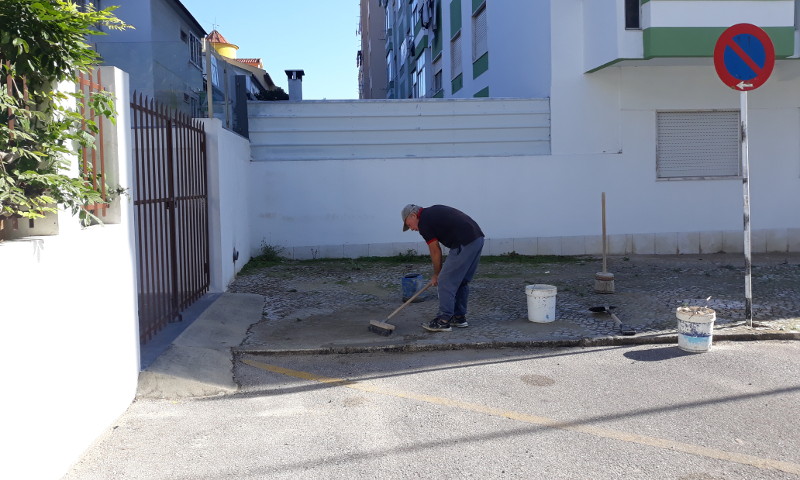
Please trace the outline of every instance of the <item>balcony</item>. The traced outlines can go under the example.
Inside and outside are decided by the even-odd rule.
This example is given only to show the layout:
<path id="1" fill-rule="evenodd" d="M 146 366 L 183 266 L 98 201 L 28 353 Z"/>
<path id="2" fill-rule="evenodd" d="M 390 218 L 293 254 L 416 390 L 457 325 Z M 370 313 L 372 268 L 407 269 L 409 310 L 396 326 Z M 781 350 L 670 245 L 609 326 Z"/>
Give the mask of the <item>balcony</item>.
<path id="1" fill-rule="evenodd" d="M 589 73 L 614 65 L 683 65 L 706 64 L 712 56 L 717 39 L 726 28 L 738 23 L 752 23 L 764 29 L 773 41 L 777 58 L 787 58 L 795 55 L 795 0 L 764 0 L 757 2 L 743 2 L 734 0 L 700 1 L 645 0 L 637 11 L 635 0 L 594 0 L 584 3 L 584 70 Z"/>

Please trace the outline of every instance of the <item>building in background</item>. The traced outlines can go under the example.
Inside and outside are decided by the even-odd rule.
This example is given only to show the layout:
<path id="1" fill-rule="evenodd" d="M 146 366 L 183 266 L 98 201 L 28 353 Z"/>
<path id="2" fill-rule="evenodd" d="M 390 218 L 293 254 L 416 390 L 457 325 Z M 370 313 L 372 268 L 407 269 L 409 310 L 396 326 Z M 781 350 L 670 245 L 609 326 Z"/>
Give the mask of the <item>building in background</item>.
<path id="1" fill-rule="evenodd" d="M 505 2 L 493 0 L 378 0 L 385 13 L 383 30 L 369 30 L 368 34 L 374 37 L 384 34 L 384 63 L 387 76 L 387 98 L 411 98 L 532 97 L 547 96 L 548 78 L 542 74 L 549 61 L 549 17 L 542 17 L 542 9 L 546 3 L 538 0 L 519 2 Z"/>
<path id="2" fill-rule="evenodd" d="M 366 28 L 365 6 L 372 7 L 373 1 L 362 0 L 362 35 L 366 36 L 361 45 L 373 45 L 384 36 L 385 68 L 387 76 L 386 98 L 468 98 L 472 97 L 551 98 L 553 79 L 560 76 L 557 58 L 553 58 L 552 38 L 563 28 L 563 20 L 554 18 L 556 0 L 528 0 L 521 2 L 494 0 L 375 0 L 385 11 L 385 28 Z M 579 13 L 581 31 L 573 33 L 587 40 L 578 49 L 568 54 L 582 59 L 584 76 L 612 66 L 692 66 L 709 63 L 715 41 L 724 29 L 744 19 L 763 28 L 777 40 L 778 59 L 795 54 L 793 46 L 798 14 L 793 0 L 765 0 L 760 2 L 720 1 L 715 2 L 651 0 L 595 0 L 583 3 Z M 376 65 L 364 63 L 372 79 L 378 78 Z M 372 27 L 374 13 L 370 7 L 368 17 Z"/>
<path id="3" fill-rule="evenodd" d="M 264 69 L 260 58 L 236 59 L 237 46 L 229 42 L 215 29 L 208 35 L 185 6 L 178 0 L 103 0 L 82 0 L 82 7 L 92 4 L 96 8 L 118 7 L 113 14 L 135 28 L 123 31 L 108 31 L 106 35 L 93 36 L 90 41 L 101 56 L 103 65 L 115 66 L 129 74 L 131 91 L 156 101 L 160 106 L 194 117 L 212 116 L 220 119 L 226 128 L 247 137 L 247 100 L 268 99 L 277 87 Z M 214 48 L 207 52 L 204 46 L 205 38 Z"/>
<path id="4" fill-rule="evenodd" d="M 245 77 L 244 78 L 246 94 L 249 100 L 254 100 L 262 96 L 268 91 L 275 90 L 276 86 L 269 75 L 263 68 L 263 61 L 259 58 L 249 58 L 237 59 L 238 46 L 227 41 L 218 30 L 213 30 L 206 38 L 211 45 L 216 51 L 231 68 L 234 75 Z M 212 60 L 213 64 L 211 69 L 216 70 L 217 68 L 216 62 Z"/>
<path id="5" fill-rule="evenodd" d="M 357 55 L 357 65 L 359 69 L 359 99 L 380 99 L 387 98 L 387 72 L 385 58 L 386 34 L 383 0 L 361 0 L 360 9 L 360 20 L 359 31 L 361 38 L 361 48 Z"/>
<path id="6" fill-rule="evenodd" d="M 154 100 L 167 107 L 195 117 L 201 116 L 201 104 L 204 98 L 203 61 L 203 40 L 207 33 L 184 5 L 178 0 L 82 0 L 81 4 L 93 3 L 97 9 L 117 5 L 114 15 L 135 28 L 122 31 L 109 31 L 107 35 L 94 36 L 89 40 L 102 58 L 103 65 L 115 66 L 129 74 L 131 90 Z"/>

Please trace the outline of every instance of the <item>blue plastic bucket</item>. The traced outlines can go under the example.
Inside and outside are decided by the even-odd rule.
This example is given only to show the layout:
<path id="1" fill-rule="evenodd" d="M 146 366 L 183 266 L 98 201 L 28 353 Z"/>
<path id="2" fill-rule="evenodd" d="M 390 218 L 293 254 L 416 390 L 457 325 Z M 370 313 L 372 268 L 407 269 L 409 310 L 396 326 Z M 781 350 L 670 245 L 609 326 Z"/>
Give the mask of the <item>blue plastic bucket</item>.
<path id="1" fill-rule="evenodd" d="M 402 279 L 401 285 L 402 287 L 402 301 L 406 301 L 412 297 L 413 295 L 424 287 L 424 280 L 422 274 L 411 273 L 413 274 L 406 274 Z"/>

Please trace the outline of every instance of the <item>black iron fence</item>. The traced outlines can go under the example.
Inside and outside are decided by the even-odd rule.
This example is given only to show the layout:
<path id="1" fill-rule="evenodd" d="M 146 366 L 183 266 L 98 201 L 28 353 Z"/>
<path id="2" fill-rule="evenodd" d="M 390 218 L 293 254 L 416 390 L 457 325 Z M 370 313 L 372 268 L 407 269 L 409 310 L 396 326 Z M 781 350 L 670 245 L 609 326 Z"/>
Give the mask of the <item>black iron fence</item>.
<path id="1" fill-rule="evenodd" d="M 209 249 L 207 193 L 206 137 L 202 124 L 180 113 L 169 111 L 154 101 L 135 95 L 131 104 L 135 170 L 134 205 L 136 226 L 138 270 L 140 341 L 145 343 L 170 322 L 181 320 L 181 312 L 207 292 L 209 284 Z"/>

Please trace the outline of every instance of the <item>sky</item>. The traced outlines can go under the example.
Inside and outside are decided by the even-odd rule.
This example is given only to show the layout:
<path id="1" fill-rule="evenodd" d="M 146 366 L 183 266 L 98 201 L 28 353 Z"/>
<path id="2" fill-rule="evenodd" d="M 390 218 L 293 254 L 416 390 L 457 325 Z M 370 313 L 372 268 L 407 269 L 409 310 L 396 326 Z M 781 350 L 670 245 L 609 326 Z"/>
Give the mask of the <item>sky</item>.
<path id="1" fill-rule="evenodd" d="M 303 80 L 303 98 L 308 100 L 327 99 L 358 99 L 358 70 L 356 64 L 356 56 L 360 46 L 360 39 L 357 33 L 359 20 L 359 0 L 180 0 L 206 31 L 218 30 L 228 42 L 238 46 L 237 58 L 260 58 L 273 81 L 288 93 L 288 83 L 285 70 L 303 69 L 305 73 Z"/>

